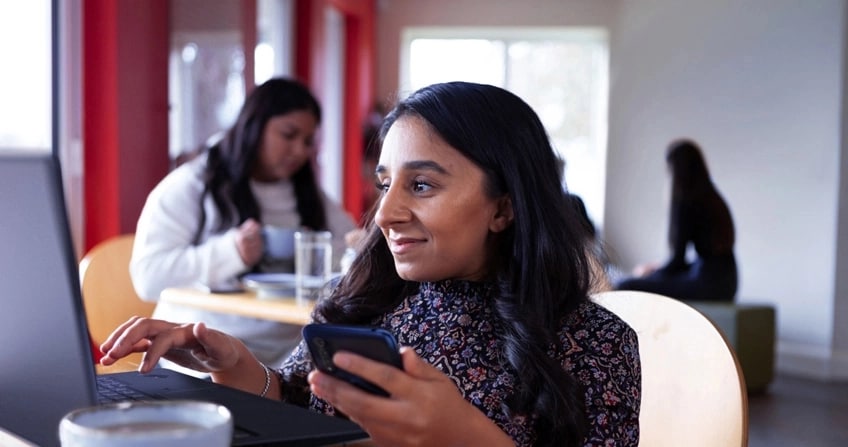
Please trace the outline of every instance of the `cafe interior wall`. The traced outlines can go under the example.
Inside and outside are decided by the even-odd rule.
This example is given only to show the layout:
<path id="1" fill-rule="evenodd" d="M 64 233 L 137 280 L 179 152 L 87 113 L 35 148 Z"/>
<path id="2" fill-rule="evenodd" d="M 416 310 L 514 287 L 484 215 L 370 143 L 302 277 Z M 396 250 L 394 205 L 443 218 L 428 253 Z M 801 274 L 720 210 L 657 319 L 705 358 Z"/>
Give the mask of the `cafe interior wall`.
<path id="1" fill-rule="evenodd" d="M 607 236 L 621 256 L 623 266 L 630 267 L 639 262 L 663 260 L 668 253 L 665 241 L 667 202 L 661 199 L 668 180 L 663 159 L 666 143 L 680 136 L 692 137 L 703 146 L 714 181 L 730 204 L 736 227 L 736 254 L 741 272 L 738 302 L 768 302 L 777 308 L 777 370 L 782 372 L 825 380 L 848 380 L 848 322 L 845 267 L 848 223 L 841 212 L 847 200 L 839 188 L 848 174 L 841 166 L 843 153 L 846 8 L 843 0 L 745 0 L 733 2 L 704 2 L 696 0 L 639 0 L 622 2 L 611 50 L 612 79 L 607 194 Z"/>
<path id="2" fill-rule="evenodd" d="M 386 0 L 378 3 L 378 93 L 386 99 L 397 95 L 401 30 L 408 26 L 603 26 L 611 33 L 610 113 L 604 237 L 624 270 L 646 261 L 663 261 L 668 254 L 665 239 L 667 212 L 667 177 L 663 156 L 668 141 L 683 136 L 694 138 L 703 146 L 714 180 L 731 207 L 737 231 L 736 253 L 742 275 L 737 302 L 769 302 L 777 308 L 777 369 L 782 372 L 826 380 L 848 380 L 848 275 L 841 274 L 848 266 L 848 197 L 848 172 L 843 149 L 846 10 L 843 0 L 751 0 L 708 2 L 697 0 L 539 0 L 516 5 L 510 1 L 464 0 Z"/>

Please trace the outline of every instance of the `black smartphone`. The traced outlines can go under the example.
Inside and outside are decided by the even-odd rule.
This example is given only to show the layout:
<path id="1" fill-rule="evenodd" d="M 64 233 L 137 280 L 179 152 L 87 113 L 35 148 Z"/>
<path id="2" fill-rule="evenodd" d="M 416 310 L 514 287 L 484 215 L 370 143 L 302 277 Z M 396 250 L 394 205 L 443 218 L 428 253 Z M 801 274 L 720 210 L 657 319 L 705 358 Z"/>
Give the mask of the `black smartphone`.
<path id="1" fill-rule="evenodd" d="M 385 396 L 390 396 L 387 392 L 378 386 L 353 374 L 338 368 L 332 362 L 332 357 L 336 351 L 348 351 L 376 361 L 382 362 L 403 369 L 398 343 L 392 333 L 382 328 L 363 326 L 328 324 L 308 324 L 302 329 L 302 334 L 314 363 L 317 369 L 374 394 Z"/>

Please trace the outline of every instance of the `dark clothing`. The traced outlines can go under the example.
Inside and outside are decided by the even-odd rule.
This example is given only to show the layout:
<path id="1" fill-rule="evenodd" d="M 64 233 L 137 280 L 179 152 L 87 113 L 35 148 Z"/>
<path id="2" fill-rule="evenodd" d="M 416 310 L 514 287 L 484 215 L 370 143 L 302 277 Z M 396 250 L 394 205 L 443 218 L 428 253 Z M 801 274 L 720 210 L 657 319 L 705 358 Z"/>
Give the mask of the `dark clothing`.
<path id="1" fill-rule="evenodd" d="M 536 438 L 533 415 L 509 415 L 503 408 L 504 401 L 513 393 L 515 385 L 521 379 L 505 360 L 500 336 L 504 330 L 493 310 L 490 285 L 465 281 L 421 283 L 418 294 L 408 297 L 393 311 L 372 322 L 395 334 L 400 344 L 412 347 L 420 357 L 440 370 L 453 380 L 464 397 L 512 437 L 517 446 L 532 446 Z M 549 353 L 582 385 L 589 431 L 583 443 L 587 446 L 637 446 L 639 437 L 639 413 L 641 394 L 641 369 L 636 332 L 614 314 L 593 302 L 586 302 L 562 322 L 558 346 L 550 346 Z M 325 402 L 309 395 L 305 377 L 313 367 L 302 342 L 280 370 L 285 400 L 333 415 L 335 410 Z"/>
<path id="2" fill-rule="evenodd" d="M 637 290 L 655 293 L 675 298 L 684 301 L 716 301 L 733 302 L 737 288 L 737 269 L 734 256 L 730 254 L 722 257 L 714 257 L 706 259 L 699 259 L 682 270 L 670 273 L 662 268 L 643 278 L 630 278 L 620 282 L 616 288 L 620 290 Z"/>
<path id="3" fill-rule="evenodd" d="M 735 237 L 734 227 L 728 206 L 716 190 L 712 190 L 700 197 L 687 201 L 680 201 L 672 205 L 669 241 L 672 249 L 672 257 L 665 265 L 646 277 L 625 279 L 615 287 L 620 290 L 638 290 L 657 293 L 682 300 L 705 301 L 733 301 L 738 287 L 738 273 L 733 248 Z M 694 262 L 687 261 L 686 256 L 690 242 L 694 247 L 697 257 Z"/>

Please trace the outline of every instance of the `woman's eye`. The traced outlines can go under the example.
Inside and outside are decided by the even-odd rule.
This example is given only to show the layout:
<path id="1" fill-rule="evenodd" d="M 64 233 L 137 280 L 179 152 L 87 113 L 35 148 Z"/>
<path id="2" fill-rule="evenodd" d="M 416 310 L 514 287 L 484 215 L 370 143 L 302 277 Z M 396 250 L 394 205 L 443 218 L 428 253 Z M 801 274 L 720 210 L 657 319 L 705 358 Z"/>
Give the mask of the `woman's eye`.
<path id="1" fill-rule="evenodd" d="M 424 192 L 429 191 L 432 187 L 432 186 L 425 182 L 421 181 L 417 181 L 413 182 L 413 191 L 418 192 Z"/>
<path id="2" fill-rule="evenodd" d="M 389 184 L 387 183 L 376 182 L 375 185 L 376 189 L 380 192 L 381 192 L 385 193 L 388 189 L 389 188 Z"/>

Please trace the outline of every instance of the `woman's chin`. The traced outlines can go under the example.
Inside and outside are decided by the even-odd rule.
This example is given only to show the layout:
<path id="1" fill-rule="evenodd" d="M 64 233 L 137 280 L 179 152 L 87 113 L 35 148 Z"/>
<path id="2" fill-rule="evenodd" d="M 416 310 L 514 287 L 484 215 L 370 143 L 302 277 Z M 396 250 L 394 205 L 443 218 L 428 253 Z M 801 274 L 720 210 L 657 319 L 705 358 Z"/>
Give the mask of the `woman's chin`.
<path id="1" fill-rule="evenodd" d="M 406 281 L 418 282 L 422 282 L 433 281 L 431 277 L 421 270 L 409 265 L 396 263 L 396 270 L 400 278 Z"/>

